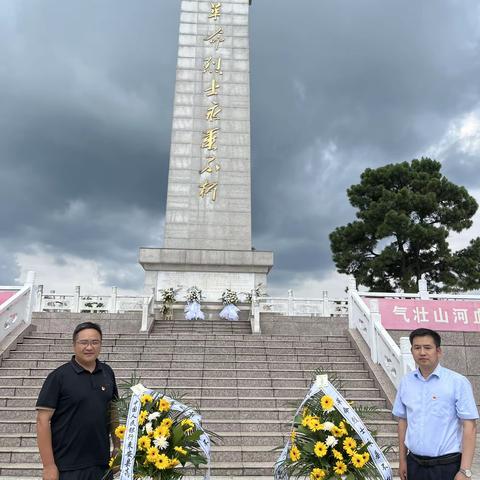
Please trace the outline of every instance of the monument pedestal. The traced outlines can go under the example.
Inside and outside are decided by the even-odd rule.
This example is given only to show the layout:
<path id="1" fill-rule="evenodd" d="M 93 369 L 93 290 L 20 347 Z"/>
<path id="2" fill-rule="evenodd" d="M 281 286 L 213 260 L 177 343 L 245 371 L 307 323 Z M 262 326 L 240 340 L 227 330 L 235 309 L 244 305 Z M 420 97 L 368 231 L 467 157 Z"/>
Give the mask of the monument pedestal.
<path id="1" fill-rule="evenodd" d="M 202 290 L 206 301 L 219 301 L 224 290 L 229 288 L 237 292 L 249 293 L 260 283 L 266 286 L 268 273 L 273 265 L 273 252 L 251 250 L 247 251 L 237 250 L 206 250 L 162 248 L 141 248 L 139 254 L 139 262 L 145 270 L 145 293 L 151 293 L 153 289 L 157 293 L 159 289 L 170 288 L 180 288 L 179 298 L 186 293 L 187 288 L 195 285 Z"/>

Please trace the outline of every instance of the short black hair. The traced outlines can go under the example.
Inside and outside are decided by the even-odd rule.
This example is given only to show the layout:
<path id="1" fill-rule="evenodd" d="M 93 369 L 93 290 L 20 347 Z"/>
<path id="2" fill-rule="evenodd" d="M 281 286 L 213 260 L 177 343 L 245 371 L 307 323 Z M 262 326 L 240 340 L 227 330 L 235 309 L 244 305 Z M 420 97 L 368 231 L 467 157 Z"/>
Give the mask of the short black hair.
<path id="1" fill-rule="evenodd" d="M 86 329 L 93 329 L 97 331 L 100 335 L 101 339 L 103 337 L 101 328 L 97 323 L 89 322 L 82 322 L 75 327 L 73 334 L 73 342 L 75 342 L 79 332 Z"/>
<path id="2" fill-rule="evenodd" d="M 414 338 L 419 337 L 428 336 L 432 337 L 437 348 L 441 347 L 441 338 L 439 334 L 435 331 L 430 329 L 424 328 L 419 328 L 412 331 L 409 336 L 410 344 L 413 345 L 413 342 Z"/>

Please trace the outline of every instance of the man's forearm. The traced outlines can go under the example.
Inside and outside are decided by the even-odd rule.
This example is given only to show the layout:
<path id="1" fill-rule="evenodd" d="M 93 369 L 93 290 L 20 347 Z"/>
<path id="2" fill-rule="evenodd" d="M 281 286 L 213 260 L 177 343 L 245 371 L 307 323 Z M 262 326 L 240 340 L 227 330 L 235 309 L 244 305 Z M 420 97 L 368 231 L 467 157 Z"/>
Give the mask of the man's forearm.
<path id="1" fill-rule="evenodd" d="M 476 436 L 476 420 L 464 420 L 463 423 L 462 453 L 461 468 L 464 469 L 471 469 L 474 454 L 475 450 Z"/>
<path id="2" fill-rule="evenodd" d="M 406 460 L 407 454 L 407 448 L 405 444 L 405 440 L 407 427 L 407 421 L 404 419 L 399 418 L 398 422 L 397 431 L 398 432 L 399 448 L 399 455 L 400 459 Z"/>
<path id="3" fill-rule="evenodd" d="M 37 420 L 37 442 L 42 463 L 44 467 L 55 465 L 54 454 L 53 456 L 52 440 L 50 422 L 43 420 Z"/>

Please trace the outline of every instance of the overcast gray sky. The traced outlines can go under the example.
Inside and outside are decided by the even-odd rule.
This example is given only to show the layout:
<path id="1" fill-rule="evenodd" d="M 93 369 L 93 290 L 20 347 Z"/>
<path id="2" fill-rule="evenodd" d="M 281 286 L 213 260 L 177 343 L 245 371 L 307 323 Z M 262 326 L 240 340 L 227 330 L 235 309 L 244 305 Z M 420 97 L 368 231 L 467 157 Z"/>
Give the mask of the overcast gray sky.
<path id="1" fill-rule="evenodd" d="M 480 142 L 480 5 L 478 0 L 426 0 L 419 2 L 380 0 L 254 0 L 250 10 L 253 232 L 254 247 L 274 251 L 276 264 L 270 275 L 270 293 L 283 294 L 292 287 L 298 295 L 320 296 L 322 289 L 340 295 L 347 281 L 334 272 L 327 235 L 336 227 L 354 219 L 354 212 L 348 202 L 345 189 L 357 182 L 363 169 L 426 155 L 442 160 L 444 173 L 480 200 L 478 180 Z M 58 291 L 71 291 L 77 283 L 90 293 L 115 285 L 124 291 L 142 290 L 143 271 L 136 261 L 139 246 L 162 246 L 180 0 L 1 0 L 0 5 L 0 174 L 0 284 L 17 284 L 29 269 L 36 269 L 38 281 Z M 471 230 L 452 239 L 454 246 L 461 246 L 480 232 L 478 215 Z"/>

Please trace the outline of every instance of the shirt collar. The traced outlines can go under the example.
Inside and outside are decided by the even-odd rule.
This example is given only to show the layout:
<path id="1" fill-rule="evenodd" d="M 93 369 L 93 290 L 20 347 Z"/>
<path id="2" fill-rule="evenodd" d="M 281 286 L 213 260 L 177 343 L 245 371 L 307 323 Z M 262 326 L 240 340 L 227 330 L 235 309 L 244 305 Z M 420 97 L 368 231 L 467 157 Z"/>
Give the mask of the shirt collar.
<path id="1" fill-rule="evenodd" d="M 443 372 L 443 368 L 439 363 L 435 369 L 429 376 L 426 380 L 421 373 L 419 368 L 418 368 L 413 372 L 416 377 L 425 381 L 427 381 L 433 376 L 437 376 L 435 377 L 440 378 Z"/>
<path id="2" fill-rule="evenodd" d="M 70 362 L 74 370 L 77 374 L 79 374 L 87 370 L 84 369 L 75 359 L 75 355 L 73 355 Z M 93 373 L 102 370 L 102 365 L 97 358 L 95 368 L 93 372 L 90 373 Z"/>

